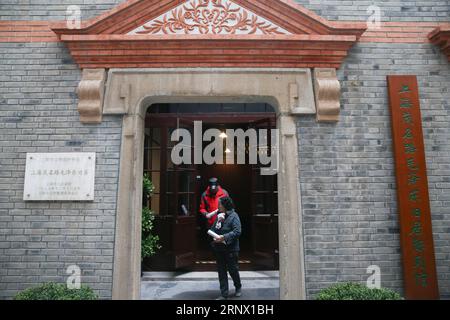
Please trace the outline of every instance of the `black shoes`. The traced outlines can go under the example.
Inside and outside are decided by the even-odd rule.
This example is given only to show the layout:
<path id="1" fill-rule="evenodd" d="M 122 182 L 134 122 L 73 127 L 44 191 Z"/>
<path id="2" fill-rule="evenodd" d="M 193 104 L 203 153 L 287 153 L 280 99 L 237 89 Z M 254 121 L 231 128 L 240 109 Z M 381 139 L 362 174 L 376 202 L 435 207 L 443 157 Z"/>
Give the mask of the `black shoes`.
<path id="1" fill-rule="evenodd" d="M 235 290 L 235 294 L 234 296 L 238 298 L 242 296 L 242 289 L 240 288 Z M 215 299 L 215 300 L 219 301 L 228 300 L 228 297 L 224 296 L 223 297 L 222 295 Z"/>

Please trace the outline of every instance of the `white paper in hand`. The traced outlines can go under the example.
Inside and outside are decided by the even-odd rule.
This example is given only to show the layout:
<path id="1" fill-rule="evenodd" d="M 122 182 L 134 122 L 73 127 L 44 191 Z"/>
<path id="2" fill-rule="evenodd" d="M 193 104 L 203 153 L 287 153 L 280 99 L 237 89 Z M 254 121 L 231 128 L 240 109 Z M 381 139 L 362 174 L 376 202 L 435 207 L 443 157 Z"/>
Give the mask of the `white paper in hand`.
<path id="1" fill-rule="evenodd" d="M 215 239 L 221 238 L 220 237 L 218 234 L 211 230 L 209 230 L 208 232 L 208 236 L 209 235 Z"/>
<path id="2" fill-rule="evenodd" d="M 211 230 L 210 230 L 207 232 L 208 234 L 209 235 L 215 239 L 219 239 L 220 237 L 220 235 L 219 235 L 213 231 Z M 225 243 L 225 241 L 222 242 Z"/>

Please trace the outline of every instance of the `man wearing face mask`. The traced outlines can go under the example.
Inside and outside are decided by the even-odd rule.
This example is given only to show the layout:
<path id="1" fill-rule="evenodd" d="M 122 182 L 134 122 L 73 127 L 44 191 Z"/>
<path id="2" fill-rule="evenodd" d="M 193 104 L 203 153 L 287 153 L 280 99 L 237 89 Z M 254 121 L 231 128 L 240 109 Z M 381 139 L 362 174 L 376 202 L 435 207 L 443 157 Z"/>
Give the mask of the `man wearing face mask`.
<path id="1" fill-rule="evenodd" d="M 213 177 L 208 181 L 208 187 L 201 197 L 200 206 L 200 212 L 207 220 L 208 228 L 214 225 L 217 218 L 219 206 L 219 199 L 226 196 L 228 197 L 228 192 L 220 186 L 217 178 Z"/>

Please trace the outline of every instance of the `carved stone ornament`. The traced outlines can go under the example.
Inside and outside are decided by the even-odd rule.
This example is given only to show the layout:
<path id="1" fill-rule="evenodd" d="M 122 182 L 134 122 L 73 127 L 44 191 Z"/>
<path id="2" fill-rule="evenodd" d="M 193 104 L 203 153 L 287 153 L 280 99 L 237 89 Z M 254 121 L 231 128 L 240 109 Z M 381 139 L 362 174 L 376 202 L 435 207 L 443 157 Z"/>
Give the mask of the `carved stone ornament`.
<path id="1" fill-rule="evenodd" d="M 77 91 L 79 100 L 78 106 L 78 110 L 80 114 L 80 121 L 83 123 L 101 123 L 102 119 L 105 83 L 106 77 L 106 71 L 103 69 L 84 69 L 82 75 L 82 79 L 79 84 Z"/>
<path id="2" fill-rule="evenodd" d="M 340 93 L 341 87 L 337 77 L 335 69 L 327 68 L 316 68 L 314 71 L 314 86 L 317 114 L 317 121 L 322 122 L 338 122 L 340 113 Z"/>
<path id="3" fill-rule="evenodd" d="M 124 0 L 121 4 L 100 16 L 81 23 L 81 28 L 77 29 L 69 28 L 64 21 L 52 23 L 51 28 L 68 47 L 74 60 L 82 69 L 147 68 L 339 68 L 347 55 L 349 50 L 358 40 L 367 28 L 366 22 L 347 22 L 329 21 L 302 7 L 293 0 Z"/>
<path id="4" fill-rule="evenodd" d="M 289 32 L 267 20 L 235 4 L 228 0 L 192 0 L 179 6 L 167 13 L 165 13 L 132 31 L 128 34 L 262 34 L 266 35 L 283 34 L 289 34 Z"/>

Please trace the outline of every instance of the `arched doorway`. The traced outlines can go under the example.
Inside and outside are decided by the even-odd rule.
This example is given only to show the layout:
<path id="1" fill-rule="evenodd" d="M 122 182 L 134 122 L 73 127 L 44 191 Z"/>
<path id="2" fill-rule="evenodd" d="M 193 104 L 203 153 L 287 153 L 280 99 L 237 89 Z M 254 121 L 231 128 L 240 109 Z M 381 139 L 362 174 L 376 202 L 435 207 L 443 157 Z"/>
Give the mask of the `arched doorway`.
<path id="1" fill-rule="evenodd" d="M 271 69 L 267 71 L 263 69 L 182 69 L 159 70 L 151 69 L 137 70 L 129 69 L 110 70 L 106 89 L 104 114 L 124 114 L 123 123 L 116 234 L 113 280 L 113 299 L 139 299 L 140 289 L 140 240 L 142 197 L 142 183 L 144 152 L 145 118 L 148 106 L 157 103 L 250 103 L 259 102 L 271 104 L 275 109 L 279 134 L 280 163 L 278 175 L 279 194 L 278 198 L 279 218 L 280 299 L 301 299 L 305 298 L 302 224 L 301 219 L 301 201 L 298 174 L 298 151 L 295 120 L 291 109 L 300 105 L 302 112 L 315 114 L 310 69 Z M 294 106 L 291 94 L 294 86 L 302 99 L 300 103 L 296 101 Z"/>
<path id="2" fill-rule="evenodd" d="M 272 141 L 263 142 L 263 136 L 276 135 L 276 114 L 274 108 L 264 103 L 247 103 L 221 104 L 217 103 L 201 104 L 192 103 L 188 104 L 155 104 L 149 107 L 146 116 L 144 148 L 144 173 L 148 175 L 156 189 L 151 197 L 144 200 L 144 205 L 152 210 L 155 216 L 155 233 L 160 239 L 161 248 L 154 257 L 143 259 L 143 271 L 216 271 L 215 260 L 211 250 L 206 220 L 199 212 L 201 198 L 211 177 L 217 177 L 221 185 L 233 199 L 242 224 L 240 270 L 247 271 L 278 270 L 278 208 L 277 171 L 269 175 L 262 174 L 261 169 L 264 165 L 257 161 L 259 153 L 266 153 Z M 198 146 L 203 154 L 208 145 L 217 141 L 222 145 L 222 152 L 215 163 L 194 163 L 192 151 L 190 162 L 177 165 L 172 162 L 171 153 L 178 142 L 172 140 L 173 132 L 180 128 L 189 131 L 192 140 L 188 151 L 195 149 L 194 140 L 201 139 L 202 143 Z M 207 131 L 213 130 L 218 134 L 211 140 L 203 140 Z M 243 163 L 238 163 L 238 152 L 244 152 Z M 275 166 L 275 152 L 270 154 Z M 235 133 L 242 134 L 241 138 L 236 138 Z M 231 150 L 226 146 L 232 144 Z"/>

